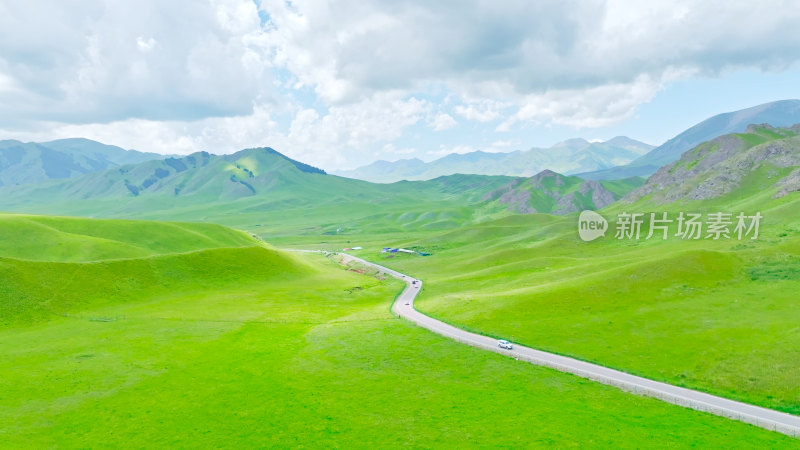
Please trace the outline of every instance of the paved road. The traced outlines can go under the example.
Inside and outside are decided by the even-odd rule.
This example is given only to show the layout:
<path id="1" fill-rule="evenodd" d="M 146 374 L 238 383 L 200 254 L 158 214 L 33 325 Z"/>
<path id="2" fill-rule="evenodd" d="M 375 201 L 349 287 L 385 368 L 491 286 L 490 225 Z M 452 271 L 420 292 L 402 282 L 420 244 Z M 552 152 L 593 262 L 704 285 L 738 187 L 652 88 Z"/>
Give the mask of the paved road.
<path id="1" fill-rule="evenodd" d="M 653 397 L 678 405 L 741 421 L 796 437 L 800 437 L 800 417 L 727 399 L 720 397 L 640 377 L 591 363 L 514 344 L 514 350 L 499 349 L 495 339 L 462 330 L 427 316 L 414 308 L 414 300 L 422 288 L 422 281 L 351 255 L 340 253 L 347 260 L 357 261 L 406 282 L 406 287 L 395 302 L 392 309 L 394 313 L 438 334 L 468 345 L 503 354 L 538 365 L 548 367 L 613 386 L 636 394 Z"/>

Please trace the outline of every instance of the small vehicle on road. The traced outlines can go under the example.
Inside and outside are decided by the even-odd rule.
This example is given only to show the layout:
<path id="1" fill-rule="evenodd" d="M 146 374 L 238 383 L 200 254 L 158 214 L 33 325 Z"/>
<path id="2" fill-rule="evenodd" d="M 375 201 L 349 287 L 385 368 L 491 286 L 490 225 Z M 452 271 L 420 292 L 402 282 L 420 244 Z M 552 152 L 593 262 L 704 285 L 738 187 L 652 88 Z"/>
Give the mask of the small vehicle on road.
<path id="1" fill-rule="evenodd" d="M 506 340 L 499 340 L 498 343 L 498 347 L 503 349 L 512 350 L 513 348 L 513 344 Z"/>

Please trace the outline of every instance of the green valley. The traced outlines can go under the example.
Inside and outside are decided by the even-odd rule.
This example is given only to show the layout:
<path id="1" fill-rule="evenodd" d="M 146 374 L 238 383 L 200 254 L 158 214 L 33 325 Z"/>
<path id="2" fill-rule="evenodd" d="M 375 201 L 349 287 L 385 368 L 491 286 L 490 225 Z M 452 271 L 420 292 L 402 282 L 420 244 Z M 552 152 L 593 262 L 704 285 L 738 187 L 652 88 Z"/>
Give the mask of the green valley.
<path id="1" fill-rule="evenodd" d="M 87 446 L 183 446 L 187 441 L 199 446 L 344 446 L 348 447 L 473 445 L 556 446 L 709 445 L 794 446 L 793 439 L 739 423 L 628 394 L 578 378 L 466 347 L 429 333 L 392 316 L 388 307 L 400 284 L 346 271 L 320 256 L 284 253 L 240 233 L 219 226 L 0 215 L 4 230 L 16 230 L 18 239 L 1 241 L 4 313 L 0 330 L 0 439 L 10 447 Z M 44 243 L 42 227 L 55 239 L 84 240 L 88 251 L 76 259 Z M 119 255 L 97 246 L 98 239 L 118 242 Z M 134 226 L 139 232 L 128 241 L 119 235 Z M 39 236 L 19 245 L 29 231 Z"/>
<path id="2" fill-rule="evenodd" d="M 800 46 L 800 6 L 785 1 L 725 2 L 599 0 L 486 2 L 259 0 L 87 2 L 0 0 L 0 450 L 53 449 L 800 449 Z"/>
<path id="3" fill-rule="evenodd" d="M 418 305 L 422 311 L 466 329 L 513 340 L 537 348 L 617 368 L 643 376 L 793 413 L 800 414 L 800 392 L 793 376 L 800 368 L 797 292 L 800 287 L 800 222 L 798 193 L 788 190 L 800 161 L 800 145 L 791 130 L 767 130 L 755 127 L 748 133 L 720 138 L 735 143 L 724 147 L 705 144 L 685 154 L 683 159 L 661 169 L 645 186 L 600 212 L 612 222 L 605 238 L 587 244 L 577 237 L 577 216 L 556 217 L 544 215 L 513 216 L 451 232 L 434 234 L 393 244 L 432 253 L 434 258 L 361 251 L 362 255 L 428 281 Z M 759 238 L 686 240 L 675 236 L 678 227 L 674 220 L 681 212 L 712 213 L 716 212 L 762 214 Z M 616 239 L 614 233 L 618 213 L 642 212 L 646 217 L 640 239 Z M 672 216 L 668 239 L 663 240 L 661 232 L 647 240 L 650 212 Z M 739 177 L 734 167 L 757 167 Z M 702 186 L 715 186 L 708 192 Z"/>

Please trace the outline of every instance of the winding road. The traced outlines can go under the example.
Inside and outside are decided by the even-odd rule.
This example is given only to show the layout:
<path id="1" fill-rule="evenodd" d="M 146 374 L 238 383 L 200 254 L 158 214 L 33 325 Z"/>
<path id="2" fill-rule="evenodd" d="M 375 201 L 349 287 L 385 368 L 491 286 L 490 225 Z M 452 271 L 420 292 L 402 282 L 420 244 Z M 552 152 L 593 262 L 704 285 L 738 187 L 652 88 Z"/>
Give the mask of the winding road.
<path id="1" fill-rule="evenodd" d="M 462 343 L 575 375 L 609 385 L 640 395 L 657 398 L 670 403 L 744 422 L 795 437 L 800 437 L 800 417 L 785 413 L 736 401 L 693 390 L 655 381 L 591 363 L 514 344 L 513 350 L 506 350 L 499 348 L 495 339 L 463 330 L 427 316 L 414 308 L 414 301 L 422 288 L 422 281 L 385 267 L 345 253 L 339 253 L 343 258 L 343 262 L 354 261 L 364 264 L 405 282 L 406 286 L 393 305 L 392 310 L 395 314 L 411 321 L 424 328 Z"/>

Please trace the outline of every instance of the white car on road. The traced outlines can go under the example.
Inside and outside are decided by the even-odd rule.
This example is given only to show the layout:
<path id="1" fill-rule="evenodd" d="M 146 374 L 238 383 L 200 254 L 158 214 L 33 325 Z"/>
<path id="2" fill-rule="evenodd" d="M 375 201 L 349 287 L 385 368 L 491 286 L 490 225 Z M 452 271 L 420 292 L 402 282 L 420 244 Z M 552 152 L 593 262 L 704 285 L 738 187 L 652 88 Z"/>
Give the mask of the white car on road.
<path id="1" fill-rule="evenodd" d="M 512 350 L 513 348 L 513 344 L 506 340 L 499 340 L 498 343 L 498 347 L 502 348 L 503 349 Z"/>

